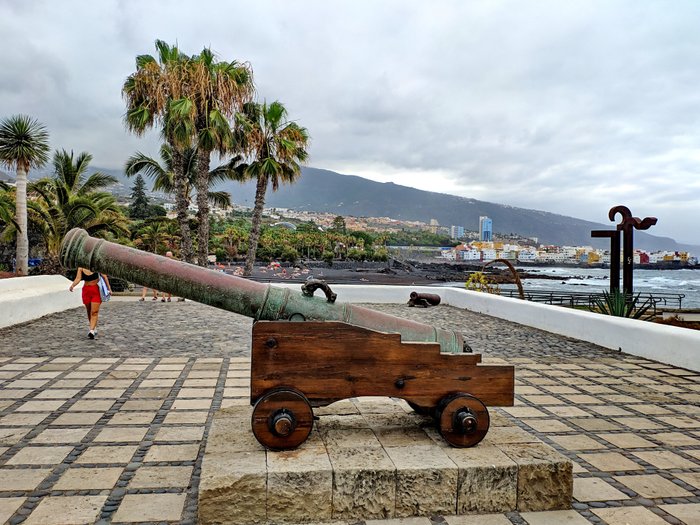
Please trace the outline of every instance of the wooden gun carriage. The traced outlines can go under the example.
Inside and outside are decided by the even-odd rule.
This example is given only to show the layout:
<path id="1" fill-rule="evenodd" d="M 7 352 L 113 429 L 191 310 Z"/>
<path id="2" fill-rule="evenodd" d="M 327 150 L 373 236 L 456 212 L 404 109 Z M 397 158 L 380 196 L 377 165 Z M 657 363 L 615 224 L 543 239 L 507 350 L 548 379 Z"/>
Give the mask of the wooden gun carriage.
<path id="1" fill-rule="evenodd" d="M 91 237 L 84 230 L 74 229 L 68 233 L 61 247 L 61 263 L 68 268 L 84 267 L 254 318 L 252 338 L 251 377 L 252 430 L 259 442 L 270 450 L 294 449 L 306 440 L 313 428 L 313 409 L 344 399 L 365 396 L 389 396 L 406 400 L 416 412 L 434 416 L 441 435 L 454 447 L 474 446 L 486 435 L 490 422 L 487 406 L 509 406 L 513 405 L 514 371 L 512 366 L 480 364 L 481 355 L 464 352 L 462 335 L 345 303 L 335 304 L 335 296 L 325 284 L 316 282 L 304 284 L 302 294 L 232 276 Z M 326 294 L 326 301 L 312 295 L 319 286 Z"/>

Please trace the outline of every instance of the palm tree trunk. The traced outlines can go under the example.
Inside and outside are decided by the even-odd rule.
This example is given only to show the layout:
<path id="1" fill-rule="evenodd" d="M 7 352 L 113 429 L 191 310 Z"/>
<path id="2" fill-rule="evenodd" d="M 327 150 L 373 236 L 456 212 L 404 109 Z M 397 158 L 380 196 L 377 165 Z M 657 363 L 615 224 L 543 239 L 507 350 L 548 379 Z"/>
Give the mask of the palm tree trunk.
<path id="1" fill-rule="evenodd" d="M 244 276 L 250 276 L 254 265 L 259 238 L 263 210 L 266 191 L 268 182 L 268 178 L 264 175 L 260 175 L 257 180 L 255 200 L 252 219 L 252 224 L 249 243 L 250 244 L 243 273 Z"/>
<path id="2" fill-rule="evenodd" d="M 18 164 L 16 172 L 16 221 L 18 226 L 16 238 L 16 271 L 17 275 L 25 276 L 28 275 L 28 257 L 29 249 L 27 223 L 27 170 L 22 166 Z"/>
<path id="3" fill-rule="evenodd" d="M 173 181 L 176 191 L 176 206 L 177 220 L 180 227 L 181 241 L 181 256 L 184 261 L 189 263 L 193 263 L 193 252 L 191 235 L 188 216 L 188 208 L 189 202 L 187 188 L 187 182 L 184 170 L 184 160 L 182 152 L 173 144 L 170 144 L 172 149 L 173 169 Z"/>
<path id="4" fill-rule="evenodd" d="M 209 179 L 210 151 L 199 147 L 197 155 L 197 174 L 196 187 L 199 225 L 198 238 L 198 265 L 205 267 L 208 265 L 209 242 L 210 225 L 209 227 L 209 205 L 208 201 Z"/>

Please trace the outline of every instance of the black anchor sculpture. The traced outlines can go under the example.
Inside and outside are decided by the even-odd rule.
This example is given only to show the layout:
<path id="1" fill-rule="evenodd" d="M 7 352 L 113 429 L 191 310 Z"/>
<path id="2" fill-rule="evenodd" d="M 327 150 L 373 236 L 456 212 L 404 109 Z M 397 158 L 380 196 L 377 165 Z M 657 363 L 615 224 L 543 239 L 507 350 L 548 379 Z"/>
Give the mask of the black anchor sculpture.
<path id="1" fill-rule="evenodd" d="M 595 238 L 611 238 L 610 287 L 611 294 L 619 290 L 620 272 L 620 237 L 623 236 L 623 292 L 627 295 L 633 295 L 633 230 L 646 230 L 657 223 L 658 218 L 648 217 L 641 219 L 632 216 L 631 211 L 625 206 L 619 205 L 609 209 L 609 220 L 614 221 L 617 214 L 621 215 L 621 221 L 617 226 L 616 230 L 591 230 L 591 236 Z"/>

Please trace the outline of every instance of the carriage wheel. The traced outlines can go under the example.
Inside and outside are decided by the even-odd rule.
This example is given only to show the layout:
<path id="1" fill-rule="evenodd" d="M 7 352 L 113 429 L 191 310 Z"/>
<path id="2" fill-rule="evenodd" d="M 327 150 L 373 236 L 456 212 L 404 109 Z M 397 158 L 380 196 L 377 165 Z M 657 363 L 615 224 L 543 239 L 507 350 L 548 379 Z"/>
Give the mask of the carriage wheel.
<path id="1" fill-rule="evenodd" d="M 438 430 L 445 440 L 455 447 L 470 447 L 475 445 L 483 439 L 489 429 L 490 419 L 486 406 L 478 399 L 470 395 L 461 393 L 445 397 L 441 402 L 438 411 Z"/>
<path id="2" fill-rule="evenodd" d="M 303 394 L 295 390 L 283 388 L 267 392 L 257 400 L 253 409 L 251 421 L 252 430 L 257 440 L 265 447 L 272 450 L 287 450 L 296 448 L 308 438 L 313 426 L 313 413 L 311 405 Z"/>

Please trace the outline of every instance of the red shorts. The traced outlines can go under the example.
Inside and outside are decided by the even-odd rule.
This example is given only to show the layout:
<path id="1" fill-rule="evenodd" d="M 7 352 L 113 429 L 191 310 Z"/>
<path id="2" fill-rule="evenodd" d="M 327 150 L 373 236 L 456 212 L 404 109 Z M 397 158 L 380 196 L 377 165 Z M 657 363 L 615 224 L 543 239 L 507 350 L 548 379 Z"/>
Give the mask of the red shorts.
<path id="1" fill-rule="evenodd" d="M 82 291 L 82 300 L 84 305 L 92 303 L 102 303 L 101 298 L 99 290 L 99 286 L 95 285 L 90 285 L 84 284 Z"/>

